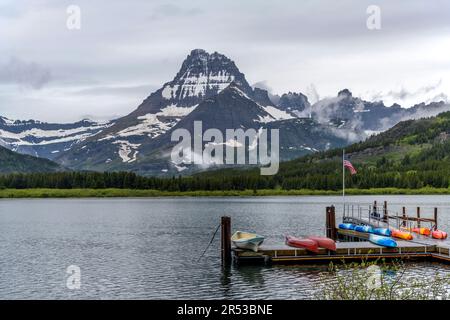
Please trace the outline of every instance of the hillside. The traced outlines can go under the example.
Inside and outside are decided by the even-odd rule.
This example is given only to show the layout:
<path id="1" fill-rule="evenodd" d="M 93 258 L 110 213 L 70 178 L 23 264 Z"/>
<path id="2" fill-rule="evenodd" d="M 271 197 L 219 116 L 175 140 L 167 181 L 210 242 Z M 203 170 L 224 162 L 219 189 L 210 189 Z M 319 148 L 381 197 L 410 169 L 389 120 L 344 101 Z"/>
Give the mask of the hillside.
<path id="1" fill-rule="evenodd" d="M 31 174 L 22 176 L 20 187 L 37 188 L 58 188 L 62 185 L 67 189 L 100 188 L 111 188 L 139 190 L 144 189 L 195 195 L 205 195 L 204 191 L 211 191 L 210 195 L 220 195 L 219 191 L 227 191 L 222 194 L 237 195 L 281 194 L 290 194 L 291 191 L 310 195 L 312 189 L 314 194 L 339 192 L 342 182 L 342 149 L 334 149 L 329 151 L 317 153 L 290 161 L 281 163 L 279 174 L 272 176 L 261 176 L 258 168 L 248 169 L 225 169 L 200 173 L 193 176 L 165 178 L 139 176 L 131 172 L 102 173 L 90 172 L 74 172 L 50 174 L 44 176 Z M 450 183 L 450 111 L 431 118 L 406 121 L 381 134 L 371 137 L 366 141 L 346 147 L 347 156 L 359 172 L 355 176 L 346 175 L 346 185 L 354 194 L 357 190 L 396 188 L 404 193 L 428 190 L 437 190 L 446 193 Z M 0 178 L 0 184 L 13 189 L 18 187 L 16 175 L 8 175 Z M 106 191 L 107 194 L 114 195 L 114 191 Z M 154 193 L 154 195 L 161 195 L 165 193 Z M 139 195 L 138 191 L 130 194 Z"/>
<path id="2" fill-rule="evenodd" d="M 448 188 L 450 183 L 450 111 L 434 117 L 424 119 L 403 121 L 385 132 L 371 137 L 365 141 L 346 147 L 346 156 L 358 170 L 358 174 L 351 176 L 347 173 L 346 182 L 348 187 L 359 188 L 379 188 L 386 187 L 409 188 L 414 189 L 429 186 L 439 188 Z M 259 170 L 221 170 L 199 174 L 198 177 L 213 180 L 233 180 L 252 181 L 252 185 L 245 187 L 258 188 L 269 186 L 280 187 L 284 189 L 317 189 L 336 190 L 341 188 L 342 182 L 342 149 L 334 149 L 329 151 L 317 153 L 287 162 L 281 163 L 279 172 L 276 176 L 265 178 L 259 176 Z"/>
<path id="3" fill-rule="evenodd" d="M 54 172 L 61 171 L 64 169 L 57 164 L 49 160 L 26 155 L 19 154 L 0 146 L 0 174 L 15 173 L 23 173 L 46 172 Z"/>

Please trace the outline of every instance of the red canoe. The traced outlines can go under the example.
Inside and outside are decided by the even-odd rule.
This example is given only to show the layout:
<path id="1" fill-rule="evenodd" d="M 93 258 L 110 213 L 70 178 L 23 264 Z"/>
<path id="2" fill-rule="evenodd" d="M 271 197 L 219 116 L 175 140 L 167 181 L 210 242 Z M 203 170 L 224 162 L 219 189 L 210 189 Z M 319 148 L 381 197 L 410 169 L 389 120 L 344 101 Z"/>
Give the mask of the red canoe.
<path id="1" fill-rule="evenodd" d="M 312 240 L 318 243 L 318 245 L 320 248 L 324 248 L 332 251 L 336 251 L 336 243 L 335 241 L 331 239 L 326 237 L 310 236 L 309 235 L 308 239 Z"/>
<path id="2" fill-rule="evenodd" d="M 318 244 L 317 242 L 310 239 L 302 239 L 290 236 L 286 236 L 286 243 L 287 245 L 292 247 L 303 248 L 309 251 L 316 253 L 318 253 Z"/>
<path id="3" fill-rule="evenodd" d="M 447 233 L 443 231 L 439 230 L 436 230 L 432 232 L 432 237 L 435 239 L 447 239 Z"/>

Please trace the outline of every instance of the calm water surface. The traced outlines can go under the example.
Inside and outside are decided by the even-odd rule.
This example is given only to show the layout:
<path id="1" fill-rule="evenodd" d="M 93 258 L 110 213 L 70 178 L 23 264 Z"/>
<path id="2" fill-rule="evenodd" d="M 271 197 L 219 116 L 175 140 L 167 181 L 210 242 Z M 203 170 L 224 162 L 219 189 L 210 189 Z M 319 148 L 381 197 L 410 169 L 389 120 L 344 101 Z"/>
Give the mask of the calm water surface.
<path id="1" fill-rule="evenodd" d="M 224 271 L 220 268 L 219 235 L 201 261 L 197 261 L 219 223 L 221 215 L 231 215 L 233 230 L 252 230 L 264 235 L 268 244 L 282 243 L 284 234 L 304 235 L 325 233 L 325 206 L 341 203 L 340 197 L 253 197 L 249 198 L 160 198 L 152 199 L 0 200 L 0 299 L 23 299 L 35 298 L 44 299 L 64 298 L 75 299 L 266 299 L 307 299 L 313 297 L 327 271 L 326 266 L 249 266 L 233 267 Z M 359 203 L 388 200 L 391 210 L 399 210 L 405 204 L 412 212 L 416 206 L 422 206 L 422 216 L 431 216 L 433 207 L 439 207 L 440 229 L 450 230 L 450 196 L 355 196 L 346 198 L 348 202 Z M 435 263 L 410 264 L 410 274 L 431 277 L 436 272 L 449 275 L 450 267 Z M 68 290 L 66 284 L 66 269 L 70 264 L 81 267 L 81 290 Z"/>

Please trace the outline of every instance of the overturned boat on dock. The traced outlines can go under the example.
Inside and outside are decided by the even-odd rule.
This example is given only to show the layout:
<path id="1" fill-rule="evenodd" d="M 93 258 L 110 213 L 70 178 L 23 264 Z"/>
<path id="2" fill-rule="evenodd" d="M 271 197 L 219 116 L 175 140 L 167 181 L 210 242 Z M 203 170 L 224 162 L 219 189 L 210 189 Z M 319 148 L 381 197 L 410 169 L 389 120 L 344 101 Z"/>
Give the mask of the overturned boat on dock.
<path id="1" fill-rule="evenodd" d="M 322 248 L 335 252 L 336 250 L 336 242 L 333 240 L 329 238 L 325 237 L 314 236 L 310 236 L 307 238 L 316 242 L 320 248 Z"/>
<path id="2" fill-rule="evenodd" d="M 318 253 L 319 251 L 319 246 L 317 242 L 313 240 L 309 239 L 299 238 L 292 236 L 286 236 L 286 240 L 285 241 L 286 245 L 297 248 L 302 248 L 314 253 Z"/>
<path id="3" fill-rule="evenodd" d="M 264 237 L 260 235 L 253 233 L 238 231 L 236 231 L 231 238 L 231 240 L 236 247 L 240 249 L 251 250 L 255 252 L 257 252 L 259 247 L 263 242 L 264 241 Z"/>
<path id="4" fill-rule="evenodd" d="M 369 239 L 370 242 L 377 245 L 390 248 L 395 248 L 398 246 L 396 241 L 390 237 L 383 236 L 372 234 L 370 234 Z"/>

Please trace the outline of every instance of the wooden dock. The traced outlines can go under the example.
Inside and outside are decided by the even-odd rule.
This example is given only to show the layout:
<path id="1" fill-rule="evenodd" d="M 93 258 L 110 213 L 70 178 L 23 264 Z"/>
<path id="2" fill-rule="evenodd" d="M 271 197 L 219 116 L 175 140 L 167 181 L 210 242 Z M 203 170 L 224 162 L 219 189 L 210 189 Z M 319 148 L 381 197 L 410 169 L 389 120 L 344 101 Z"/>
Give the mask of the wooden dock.
<path id="1" fill-rule="evenodd" d="M 383 259 L 388 260 L 409 260 L 436 261 L 446 263 L 450 262 L 450 241 L 444 240 L 438 240 L 428 237 L 414 234 L 414 239 L 410 241 L 396 239 L 397 248 L 388 248 L 376 245 L 368 241 L 369 234 L 350 230 L 339 229 L 336 225 L 335 206 L 326 207 L 326 236 L 336 241 L 337 252 L 331 252 L 325 249 L 320 249 L 318 254 L 309 252 L 305 249 L 291 247 L 284 244 L 274 245 L 261 245 L 257 253 L 232 247 L 229 240 L 231 236 L 231 223 L 229 218 L 222 219 L 222 264 L 229 264 L 232 260 L 238 263 L 279 263 L 312 264 L 336 262 L 371 260 Z M 417 208 L 417 217 L 407 216 L 405 207 L 402 214 L 389 214 L 386 201 L 377 219 L 371 219 L 373 212 L 378 213 L 377 202 L 369 209 L 367 217 L 363 216 L 359 208 L 355 213 L 353 209 L 346 214 L 345 206 L 344 211 L 343 222 L 376 227 L 390 227 L 389 220 L 394 220 L 398 227 L 402 226 L 406 227 L 408 223 L 415 222 L 418 226 L 429 223 L 431 227 L 437 227 L 438 219 L 438 213 L 435 207 L 432 218 L 421 218 L 421 209 Z"/>
<path id="2" fill-rule="evenodd" d="M 320 249 L 318 254 L 310 253 L 304 249 L 290 247 L 284 244 L 278 245 L 262 245 L 257 252 L 248 251 L 235 248 L 232 248 L 233 256 L 234 260 L 238 263 L 254 262 L 257 263 L 286 263 L 311 264 L 350 261 L 357 261 L 383 259 L 390 260 L 394 259 L 409 260 L 426 260 L 433 261 L 450 262 L 450 246 L 447 242 L 439 245 L 399 240 L 397 248 L 384 248 L 366 241 L 354 242 L 338 242 L 336 252 L 331 252 L 325 249 Z"/>

